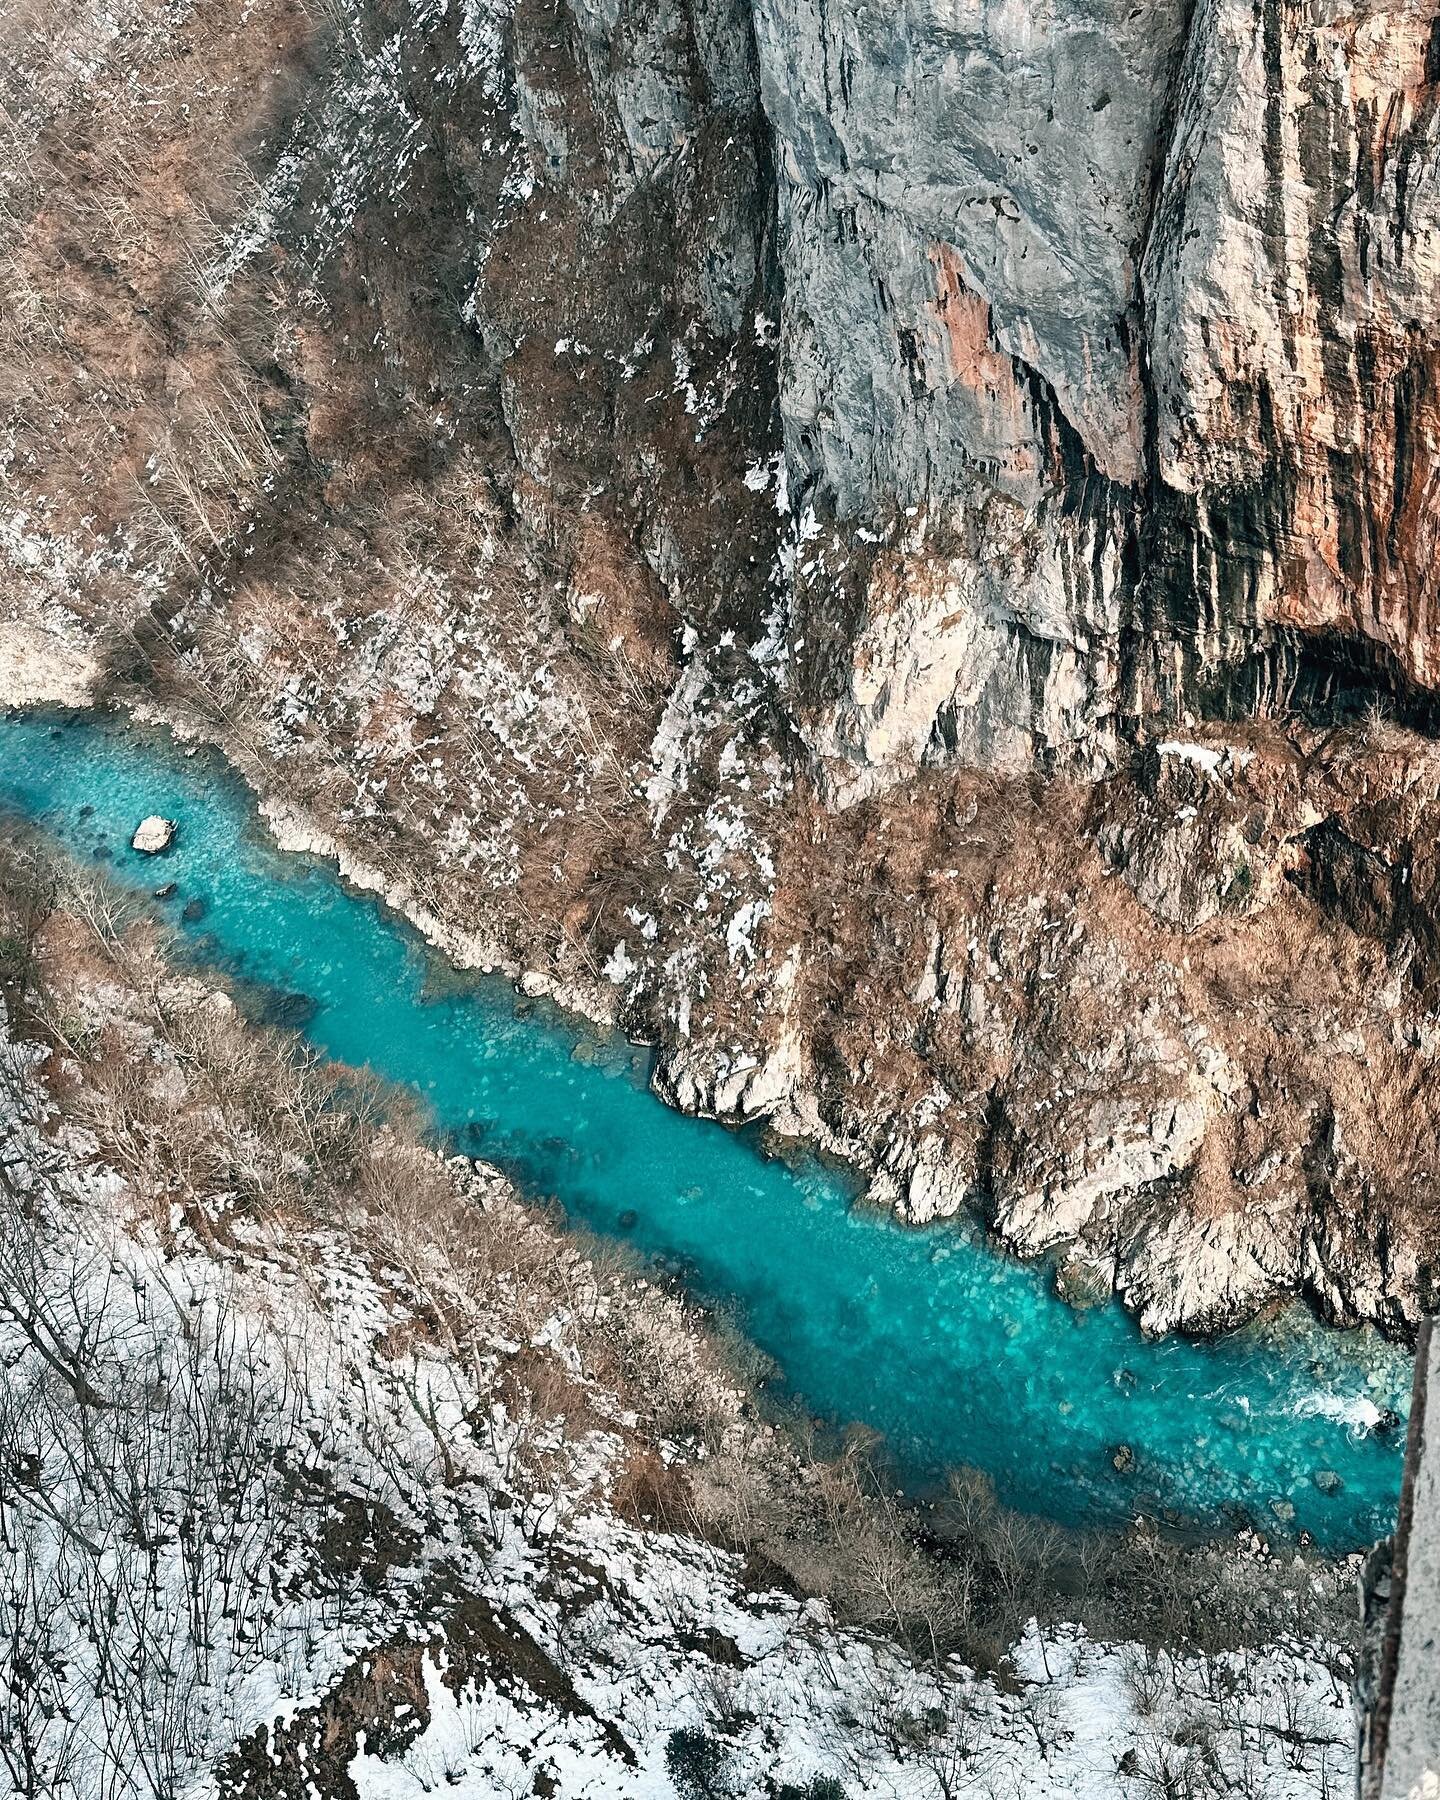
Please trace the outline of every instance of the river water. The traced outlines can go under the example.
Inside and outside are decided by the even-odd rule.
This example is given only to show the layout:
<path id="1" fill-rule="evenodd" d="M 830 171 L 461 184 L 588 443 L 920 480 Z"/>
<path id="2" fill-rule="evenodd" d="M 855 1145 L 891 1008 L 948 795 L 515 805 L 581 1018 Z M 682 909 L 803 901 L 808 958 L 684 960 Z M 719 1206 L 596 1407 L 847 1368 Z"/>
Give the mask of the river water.
<path id="1" fill-rule="evenodd" d="M 663 1262 L 706 1302 L 726 1304 L 778 1368 L 775 1386 L 830 1423 L 862 1422 L 882 1434 L 903 1478 L 918 1488 L 958 1463 L 987 1470 L 1005 1501 L 1069 1524 L 1115 1523 L 1141 1507 L 1220 1527 L 1242 1514 L 1279 1533 L 1306 1530 L 1331 1549 L 1355 1548 L 1392 1526 L 1404 1432 L 1369 1429 L 1385 1409 L 1406 1410 L 1410 1359 L 1372 1333 L 1326 1330 L 1298 1309 L 1213 1342 L 1145 1341 L 1116 1304 L 1077 1312 L 1055 1296 L 1051 1272 L 998 1254 L 962 1225 L 910 1230 L 855 1204 L 854 1184 L 831 1168 L 766 1159 L 753 1135 L 680 1115 L 649 1094 L 647 1055 L 522 1000 L 500 977 L 453 978 L 387 908 L 347 888 L 327 864 L 277 851 L 262 832 L 251 795 L 212 754 L 181 751 L 164 734 L 97 718 L 30 714 L 0 722 L 0 805 L 39 826 L 50 842 L 143 894 L 173 881 L 174 896 L 157 902 L 197 961 L 290 997 L 306 1038 L 328 1055 L 414 1089 L 461 1151 L 501 1163 L 528 1193 L 555 1198 L 569 1217 Z M 149 812 L 179 820 L 176 844 L 159 859 L 133 853 L 129 837 Z M 1125 1473 L 1113 1465 L 1122 1444 L 1134 1460 Z"/>

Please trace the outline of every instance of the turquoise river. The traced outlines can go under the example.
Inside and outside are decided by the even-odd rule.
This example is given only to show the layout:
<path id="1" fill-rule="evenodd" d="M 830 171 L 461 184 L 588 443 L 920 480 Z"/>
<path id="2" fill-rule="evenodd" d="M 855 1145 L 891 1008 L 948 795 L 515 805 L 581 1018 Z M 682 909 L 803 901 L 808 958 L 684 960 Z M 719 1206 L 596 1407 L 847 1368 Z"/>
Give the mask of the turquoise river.
<path id="1" fill-rule="evenodd" d="M 80 861 L 141 894 L 174 882 L 174 895 L 152 903 L 178 927 L 197 962 L 293 998 L 291 1015 L 321 1052 L 415 1089 L 459 1150 L 501 1163 L 530 1194 L 554 1197 L 570 1218 L 664 1263 L 704 1301 L 729 1305 L 778 1370 L 774 1387 L 831 1423 L 862 1422 L 883 1434 L 902 1477 L 919 1490 L 956 1463 L 985 1469 L 1006 1501 L 1069 1523 L 1114 1522 L 1143 1507 L 1210 1527 L 1248 1516 L 1274 1532 L 1304 1530 L 1336 1550 L 1358 1546 L 1390 1527 L 1398 1489 L 1403 1431 L 1390 1418 L 1408 1405 L 1409 1358 L 1371 1333 L 1325 1330 L 1297 1309 L 1214 1342 L 1146 1341 L 1115 1304 L 1077 1312 L 1055 1297 L 1052 1272 L 1006 1259 L 960 1225 L 908 1230 L 855 1203 L 854 1183 L 814 1163 L 795 1168 L 763 1156 L 753 1135 L 680 1115 L 648 1093 L 646 1054 L 521 1001 L 500 977 L 450 978 L 409 928 L 316 860 L 279 853 L 266 839 L 249 792 L 210 754 L 182 752 L 164 735 L 100 718 L 25 714 L 0 724 L 0 803 Z M 131 851 L 132 830 L 150 812 L 180 821 L 175 845 L 158 860 Z M 1128 1474 L 1112 1465 L 1120 1444 L 1134 1451 Z"/>

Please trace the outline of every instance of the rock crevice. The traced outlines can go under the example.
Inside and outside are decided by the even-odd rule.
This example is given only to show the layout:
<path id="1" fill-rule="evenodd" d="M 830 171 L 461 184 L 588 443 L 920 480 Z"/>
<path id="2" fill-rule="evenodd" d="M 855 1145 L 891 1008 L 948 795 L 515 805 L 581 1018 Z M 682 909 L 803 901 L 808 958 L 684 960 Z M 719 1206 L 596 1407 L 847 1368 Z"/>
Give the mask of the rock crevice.
<path id="1" fill-rule="evenodd" d="M 1415 0 L 1282 7 L 1273 0 L 1039 0 L 880 7 L 866 0 L 341 0 L 134 10 L 101 42 L 73 8 L 84 57 L 53 59 L 16 15 L 19 126 L 38 150 L 6 190 L 16 223 L 0 261 L 12 353 L 0 375 L 0 674 L 14 703 L 108 697 L 222 744 L 258 790 L 450 944 L 657 1043 L 660 1086 L 679 1103 L 818 1138 L 865 1169 L 876 1197 L 918 1221 L 975 1205 L 1017 1249 L 1058 1252 L 1074 1285 L 1117 1284 L 1151 1325 L 1211 1325 L 1301 1288 L 1337 1316 L 1413 1321 L 1437 1254 L 1435 1088 L 1440 526 L 1440 154 L 1433 21 Z"/>

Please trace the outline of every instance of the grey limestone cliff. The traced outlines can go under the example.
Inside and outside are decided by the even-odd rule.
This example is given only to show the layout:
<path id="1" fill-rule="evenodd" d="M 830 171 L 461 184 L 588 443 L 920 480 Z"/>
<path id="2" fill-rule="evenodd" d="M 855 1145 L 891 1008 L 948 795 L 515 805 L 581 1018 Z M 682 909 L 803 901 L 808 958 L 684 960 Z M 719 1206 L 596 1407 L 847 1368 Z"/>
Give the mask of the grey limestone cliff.
<path id="1" fill-rule="evenodd" d="M 102 26 L 87 8 L 12 8 L 0 28 L 9 73 L 0 503 L 0 674 L 13 701 L 111 699 L 221 742 L 299 840 L 330 845 L 443 940 L 659 1044 L 658 1085 L 679 1103 L 819 1139 L 865 1169 L 875 1197 L 917 1221 L 970 1207 L 1019 1250 L 1058 1252 L 1075 1282 L 1119 1287 L 1151 1326 L 1210 1327 L 1301 1288 L 1333 1315 L 1413 1324 L 1438 1258 L 1440 884 L 1436 683 L 1439 37 L 1423 6 L 1014 0 L 258 0 L 242 15 L 211 0 L 131 0 Z"/>

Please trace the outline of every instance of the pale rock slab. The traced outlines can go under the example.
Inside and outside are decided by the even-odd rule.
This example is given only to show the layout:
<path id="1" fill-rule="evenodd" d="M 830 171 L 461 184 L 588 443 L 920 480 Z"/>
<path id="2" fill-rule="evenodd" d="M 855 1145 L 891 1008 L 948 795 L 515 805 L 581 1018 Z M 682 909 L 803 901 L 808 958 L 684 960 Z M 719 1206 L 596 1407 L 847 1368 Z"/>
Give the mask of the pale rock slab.
<path id="1" fill-rule="evenodd" d="M 173 843 L 177 830 L 177 822 L 158 815 L 150 815 L 141 821 L 132 838 L 132 849 L 147 855 L 157 855 L 165 851 Z"/>
<path id="2" fill-rule="evenodd" d="M 82 707 L 92 703 L 101 673 L 96 659 L 86 650 L 39 626 L 13 620 L 0 622 L 0 705 Z"/>

